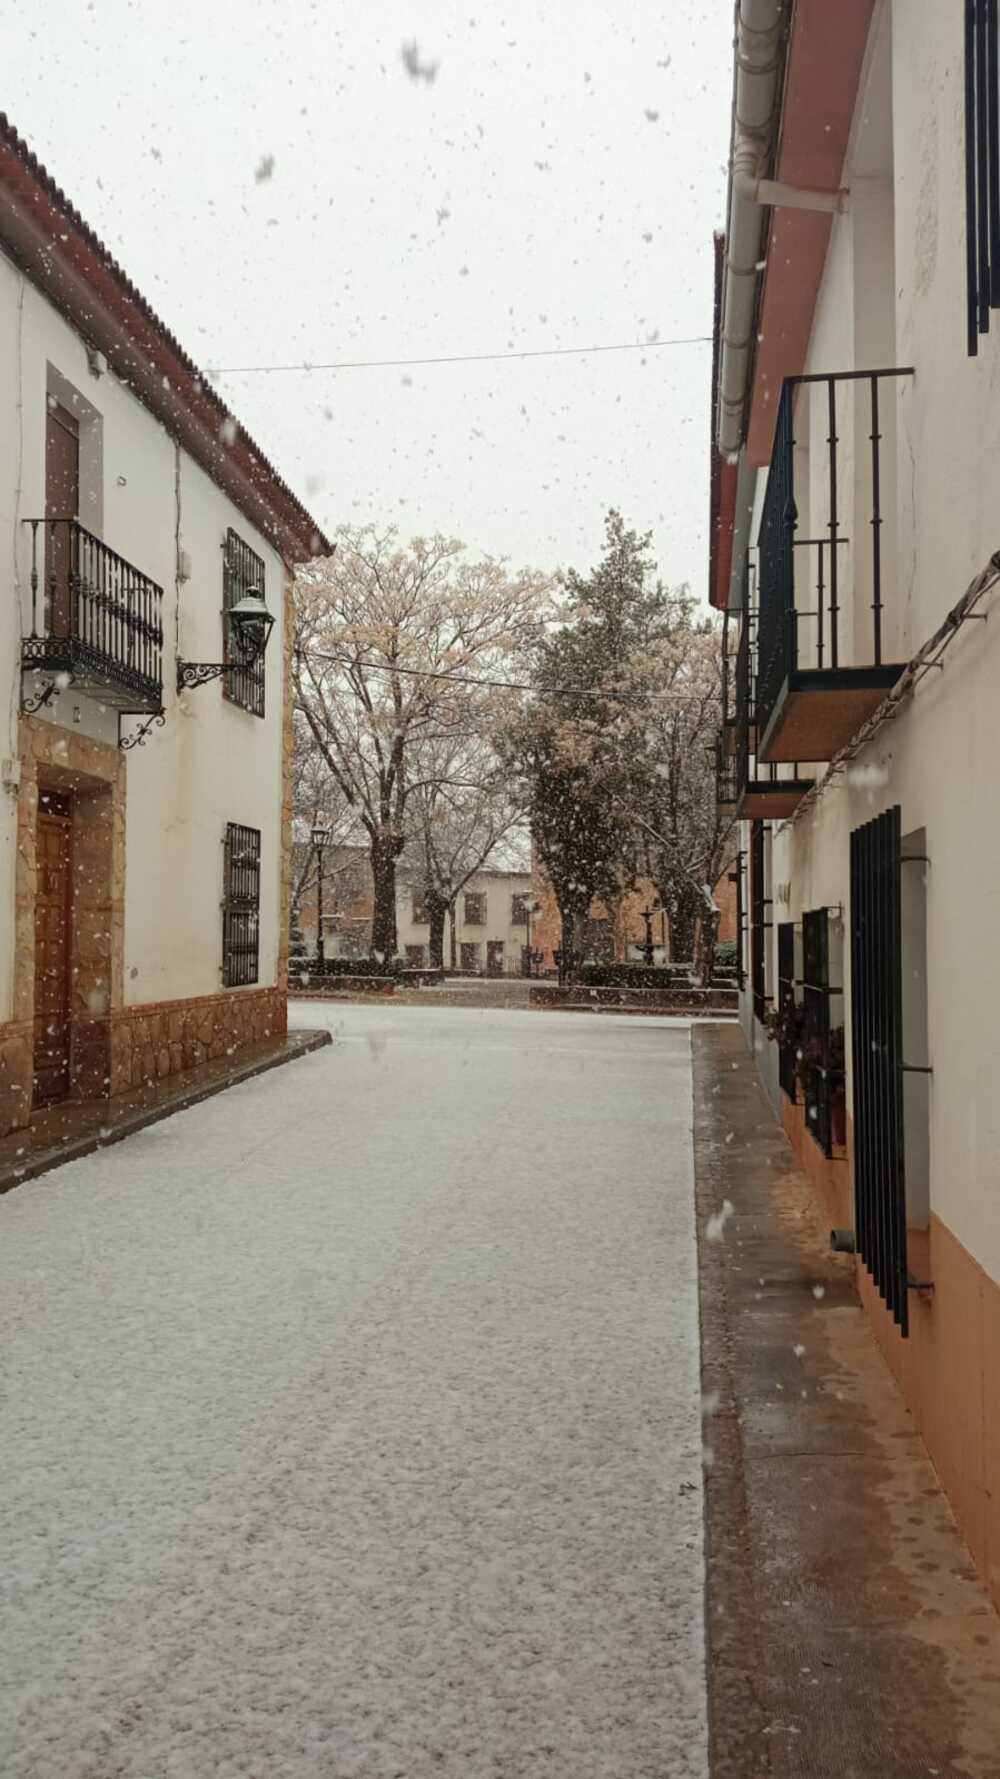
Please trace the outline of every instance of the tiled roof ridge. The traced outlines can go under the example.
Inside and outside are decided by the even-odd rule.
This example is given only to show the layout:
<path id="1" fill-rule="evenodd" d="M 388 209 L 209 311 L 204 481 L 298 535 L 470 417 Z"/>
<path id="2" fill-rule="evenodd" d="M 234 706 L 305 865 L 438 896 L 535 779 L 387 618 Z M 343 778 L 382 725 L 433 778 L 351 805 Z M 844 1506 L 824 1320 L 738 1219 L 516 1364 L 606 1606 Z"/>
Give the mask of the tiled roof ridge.
<path id="1" fill-rule="evenodd" d="M 315 535 L 324 554 L 332 548 L 322 530 L 252 437 L 228 408 L 207 377 L 194 362 L 96 233 L 85 220 L 41 161 L 20 135 L 5 112 L 0 111 L 0 140 L 6 143 L 30 172 L 39 189 L 61 213 L 114 277 L 130 300 L 155 329 L 218 412 L 221 419 L 235 424 L 237 435 L 284 498 L 290 501 L 302 519 Z"/>

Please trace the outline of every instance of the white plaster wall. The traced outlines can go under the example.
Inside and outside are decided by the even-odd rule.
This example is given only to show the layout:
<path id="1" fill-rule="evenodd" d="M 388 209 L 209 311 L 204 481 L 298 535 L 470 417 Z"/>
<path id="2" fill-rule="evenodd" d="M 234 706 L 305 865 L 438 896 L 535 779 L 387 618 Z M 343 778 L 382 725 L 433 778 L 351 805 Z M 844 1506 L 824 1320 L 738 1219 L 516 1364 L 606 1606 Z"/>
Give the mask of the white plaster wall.
<path id="1" fill-rule="evenodd" d="M 229 499 L 174 442 L 157 419 L 109 372 L 95 379 L 88 368 L 84 344 L 57 310 L 0 254 L 0 759 L 15 755 L 19 687 L 19 622 L 30 628 L 28 534 L 19 520 L 44 514 L 45 420 L 47 390 L 55 373 L 61 399 L 68 384 L 100 420 L 101 475 L 81 475 L 81 522 L 163 588 L 165 726 L 127 756 L 125 999 L 130 1004 L 213 993 L 221 987 L 222 838 L 229 819 L 262 829 L 262 864 L 259 986 L 275 982 L 279 916 L 284 569 L 279 557 Z M 225 702 L 218 682 L 175 698 L 176 651 L 190 659 L 221 660 L 222 544 L 229 525 L 266 561 L 266 597 L 276 620 L 267 653 L 267 718 L 260 720 Z M 15 799 L 0 790 L 0 1020 L 11 1017 Z M 45 709 L 45 719 L 110 743 L 118 739 L 116 714 L 70 688 Z M 177 543 L 190 559 L 191 577 L 177 589 Z M 126 731 L 140 719 L 122 719 Z"/>

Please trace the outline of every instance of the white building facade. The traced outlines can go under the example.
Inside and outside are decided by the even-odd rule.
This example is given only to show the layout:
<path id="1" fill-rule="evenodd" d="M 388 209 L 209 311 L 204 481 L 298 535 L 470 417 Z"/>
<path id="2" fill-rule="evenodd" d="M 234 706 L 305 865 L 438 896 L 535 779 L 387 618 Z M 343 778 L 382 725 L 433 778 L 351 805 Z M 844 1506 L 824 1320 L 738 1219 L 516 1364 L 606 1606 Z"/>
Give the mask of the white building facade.
<path id="1" fill-rule="evenodd" d="M 711 598 L 727 615 L 728 682 L 719 760 L 719 795 L 740 817 L 742 1021 L 763 1079 L 832 1225 L 854 1235 L 862 1299 L 946 1488 L 980 1571 L 1000 1605 L 1000 1401 L 990 1383 L 1000 1361 L 1000 1114 L 993 1073 L 1000 985 L 1000 828 L 997 821 L 1000 700 L 1000 147 L 988 7 L 926 0 L 852 0 L 834 9 L 815 1 L 741 0 L 727 238 L 718 255 Z"/>
<path id="2" fill-rule="evenodd" d="M 467 974 L 489 976 L 520 976 L 524 971 L 524 950 L 531 940 L 535 904 L 531 871 L 484 868 L 472 875 L 457 896 L 445 932 L 445 966 Z M 401 872 L 397 884 L 397 944 L 400 957 L 408 968 L 427 968 L 429 961 L 429 924 L 420 889 L 413 880 Z"/>
<path id="3" fill-rule="evenodd" d="M 282 1033 L 285 1019 L 290 771 L 290 577 L 294 564 L 329 548 L 316 526 L 13 130 L 3 124 L 0 139 L 0 508 L 5 547 L 0 575 L 0 678 L 4 729 L 0 747 L 0 1134 L 20 1127 L 41 1104 L 116 1095 Z M 274 624 L 263 657 L 245 666 L 228 608 L 249 595 L 263 597 Z M 215 677 L 182 668 L 231 665 Z"/>

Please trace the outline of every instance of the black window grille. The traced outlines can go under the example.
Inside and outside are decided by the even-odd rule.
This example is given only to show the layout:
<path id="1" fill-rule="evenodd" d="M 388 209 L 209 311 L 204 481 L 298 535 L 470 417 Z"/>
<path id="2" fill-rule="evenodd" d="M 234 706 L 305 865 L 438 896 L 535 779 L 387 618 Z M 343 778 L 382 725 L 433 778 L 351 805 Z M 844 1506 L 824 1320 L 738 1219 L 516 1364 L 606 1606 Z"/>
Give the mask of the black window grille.
<path id="1" fill-rule="evenodd" d="M 908 1333 L 908 1320 L 902 1033 L 901 819 L 898 805 L 851 833 L 851 900 L 852 1036 L 854 1117 L 855 1229 L 858 1252 L 905 1338 Z"/>
<path id="2" fill-rule="evenodd" d="M 228 823 L 224 843 L 223 950 L 222 974 L 224 987 L 232 987 L 256 983 L 259 972 L 259 930 L 261 831 L 236 823 Z"/>
<path id="3" fill-rule="evenodd" d="M 223 659 L 226 663 L 239 661 L 239 654 L 235 647 L 229 613 L 234 604 L 252 592 L 265 599 L 265 563 L 235 531 L 229 528 L 223 548 Z M 265 662 L 263 656 L 252 664 L 240 664 L 223 676 L 224 697 L 261 719 L 265 714 Z"/>
<path id="4" fill-rule="evenodd" d="M 750 856 L 751 934 L 751 977 L 754 1013 L 763 1022 L 769 997 L 766 991 L 766 934 L 772 924 L 770 916 L 771 898 L 766 895 L 765 858 L 765 836 L 767 824 L 759 820 L 752 823 Z"/>
<path id="5" fill-rule="evenodd" d="M 969 355 L 977 355 L 979 335 L 989 332 L 990 309 L 1000 307 L 1000 143 L 998 63 L 998 0 L 965 0 L 965 113 L 967 309 Z"/>
<path id="6" fill-rule="evenodd" d="M 795 982 L 795 930 L 793 922 L 782 922 L 777 925 L 777 1004 L 786 1024 L 796 1005 Z M 797 1043 L 783 1040 L 779 1044 L 779 1080 L 782 1090 L 793 1103 L 796 1098 L 796 1081 Z"/>

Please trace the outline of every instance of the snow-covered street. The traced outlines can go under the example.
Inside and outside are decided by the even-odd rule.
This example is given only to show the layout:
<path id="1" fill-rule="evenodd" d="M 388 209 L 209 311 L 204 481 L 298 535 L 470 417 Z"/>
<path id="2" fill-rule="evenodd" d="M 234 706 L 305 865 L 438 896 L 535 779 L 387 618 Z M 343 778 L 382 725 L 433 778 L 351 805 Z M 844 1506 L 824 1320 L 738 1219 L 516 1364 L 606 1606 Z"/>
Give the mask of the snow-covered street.
<path id="1" fill-rule="evenodd" d="M 334 1029 L 335 1045 L 249 1082 L 0 1199 L 0 1366 L 2 1373 L 0 1768 L 6 1779 L 564 1779 L 701 1779 L 706 1774 L 701 1443 L 689 1028 L 675 1020 L 330 1003 L 300 1004 L 295 1023 Z"/>

